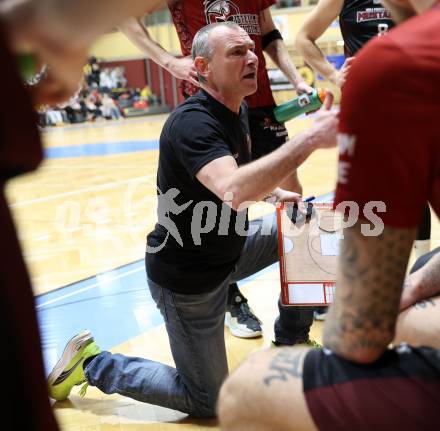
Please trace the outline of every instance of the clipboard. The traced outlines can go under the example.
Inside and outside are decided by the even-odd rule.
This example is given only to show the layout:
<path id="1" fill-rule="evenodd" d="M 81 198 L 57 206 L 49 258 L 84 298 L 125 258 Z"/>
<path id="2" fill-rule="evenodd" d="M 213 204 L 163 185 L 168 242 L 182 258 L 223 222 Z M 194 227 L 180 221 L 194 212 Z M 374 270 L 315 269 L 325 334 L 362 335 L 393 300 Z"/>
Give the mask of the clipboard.
<path id="1" fill-rule="evenodd" d="M 342 214 L 334 211 L 332 203 L 314 203 L 310 221 L 306 222 L 305 216 L 292 216 L 295 212 L 292 204 L 280 204 L 277 208 L 278 240 L 280 264 L 281 294 L 281 301 L 283 305 L 292 306 L 326 306 L 332 302 L 336 283 L 336 276 L 339 251 L 339 244 L 342 237 Z"/>

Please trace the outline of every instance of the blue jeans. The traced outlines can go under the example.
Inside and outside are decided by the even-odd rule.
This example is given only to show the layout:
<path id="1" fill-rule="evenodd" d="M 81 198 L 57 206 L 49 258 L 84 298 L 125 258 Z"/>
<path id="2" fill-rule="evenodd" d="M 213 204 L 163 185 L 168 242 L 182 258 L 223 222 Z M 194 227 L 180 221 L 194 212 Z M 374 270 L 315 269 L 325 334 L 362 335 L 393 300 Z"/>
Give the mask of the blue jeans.
<path id="1" fill-rule="evenodd" d="M 143 358 L 129 357 L 108 352 L 102 352 L 86 366 L 85 371 L 88 382 L 107 394 L 116 393 L 141 401 L 181 411 L 197 417 L 215 417 L 216 402 L 221 385 L 228 373 L 228 369 L 224 338 L 224 319 L 227 299 L 228 285 L 243 279 L 278 261 L 278 248 L 276 218 L 271 215 L 250 222 L 250 228 L 259 228 L 258 232 L 247 238 L 240 257 L 228 278 L 219 285 L 213 286 L 208 293 L 187 295 L 173 292 L 158 285 L 149 279 L 148 283 L 152 297 L 163 315 L 176 368 Z M 280 316 L 275 323 L 275 331 L 278 341 L 293 344 L 304 341 L 308 338 L 308 332 L 313 319 L 313 309 L 305 307 L 280 307 Z"/>

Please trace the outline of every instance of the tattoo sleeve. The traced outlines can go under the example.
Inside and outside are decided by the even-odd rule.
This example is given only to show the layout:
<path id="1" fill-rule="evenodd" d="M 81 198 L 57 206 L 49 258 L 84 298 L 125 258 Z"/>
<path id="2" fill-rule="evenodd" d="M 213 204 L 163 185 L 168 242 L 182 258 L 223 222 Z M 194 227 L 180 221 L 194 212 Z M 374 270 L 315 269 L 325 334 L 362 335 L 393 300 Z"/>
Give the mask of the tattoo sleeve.
<path id="1" fill-rule="evenodd" d="M 361 223 L 357 222 L 353 227 L 344 230 L 344 238 L 341 243 L 335 299 L 330 309 L 324 329 L 324 344 L 335 353 L 348 359 L 360 362 L 371 362 L 378 358 L 393 339 L 400 298 L 410 252 L 415 235 L 415 230 L 386 227 L 380 236 L 363 236 L 361 232 Z"/>

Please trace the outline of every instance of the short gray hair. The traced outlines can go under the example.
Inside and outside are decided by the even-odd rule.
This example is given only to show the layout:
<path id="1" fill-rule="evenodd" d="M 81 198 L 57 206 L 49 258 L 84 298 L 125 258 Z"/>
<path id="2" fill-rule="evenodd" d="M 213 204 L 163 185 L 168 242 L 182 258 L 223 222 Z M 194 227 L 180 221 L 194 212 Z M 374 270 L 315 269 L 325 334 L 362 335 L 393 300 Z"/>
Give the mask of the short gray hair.
<path id="1" fill-rule="evenodd" d="M 211 46 L 209 39 L 210 34 L 216 27 L 220 27 L 222 26 L 235 29 L 240 29 L 241 27 L 233 21 L 226 21 L 224 22 L 219 22 L 210 24 L 201 28 L 195 35 L 193 40 L 191 53 L 193 60 L 197 57 L 201 57 L 209 59 L 211 57 L 214 47 Z"/>
<path id="2" fill-rule="evenodd" d="M 219 22 L 210 24 L 203 27 L 196 33 L 193 40 L 191 53 L 193 60 L 197 57 L 205 58 L 209 60 L 211 58 L 214 48 L 211 44 L 209 40 L 210 35 L 213 30 L 218 27 L 223 26 L 229 28 L 237 29 L 242 28 L 234 22 L 230 21 L 226 21 L 224 22 Z M 197 75 L 200 83 L 206 83 L 206 79 L 198 73 Z"/>

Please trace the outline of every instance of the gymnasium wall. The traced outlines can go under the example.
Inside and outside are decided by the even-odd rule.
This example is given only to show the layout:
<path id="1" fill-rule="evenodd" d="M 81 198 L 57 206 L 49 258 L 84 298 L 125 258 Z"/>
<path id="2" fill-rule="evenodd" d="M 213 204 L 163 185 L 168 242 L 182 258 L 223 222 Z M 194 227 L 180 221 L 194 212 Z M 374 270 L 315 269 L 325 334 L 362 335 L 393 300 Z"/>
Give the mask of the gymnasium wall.
<path id="1" fill-rule="evenodd" d="M 101 37 L 92 47 L 92 54 L 99 58 L 109 60 L 124 60 L 142 57 L 142 53 L 122 34 L 118 32 L 112 32 Z M 302 8 L 274 9 L 272 13 L 275 23 L 282 33 L 285 41 L 287 45 L 293 46 L 295 35 L 307 15 L 312 9 L 312 7 Z M 176 32 L 172 24 L 160 24 L 149 27 L 149 31 L 153 38 L 157 41 L 167 50 L 175 54 L 180 54 L 180 46 Z M 322 36 L 318 41 L 338 41 L 342 39 L 337 23 L 334 23 Z"/>
<path id="2" fill-rule="evenodd" d="M 154 63 L 150 61 L 144 61 L 145 57 L 122 33 L 116 31 L 103 36 L 92 46 L 91 53 L 107 65 L 124 65 L 129 85 L 135 87 L 142 87 L 147 83 L 155 93 L 161 95 L 161 100 L 173 109 L 181 99 L 178 89 L 179 82 L 172 77 L 169 73 L 163 70 L 159 71 Z M 294 41 L 297 31 L 312 7 L 300 8 L 274 9 L 272 13 L 275 23 L 281 32 L 294 62 L 309 84 L 334 88 L 331 84 L 318 80 L 315 74 L 304 62 L 297 52 L 294 46 Z M 148 28 L 153 38 L 161 44 L 165 49 L 174 54 L 180 54 L 180 44 L 173 24 L 157 24 Z M 342 55 L 343 48 L 340 43 L 342 39 L 338 25 L 335 21 L 317 42 L 326 54 L 336 56 Z M 274 91 L 276 101 L 280 103 L 294 96 L 293 90 Z M 267 58 L 268 68 L 276 68 L 274 64 Z"/>

